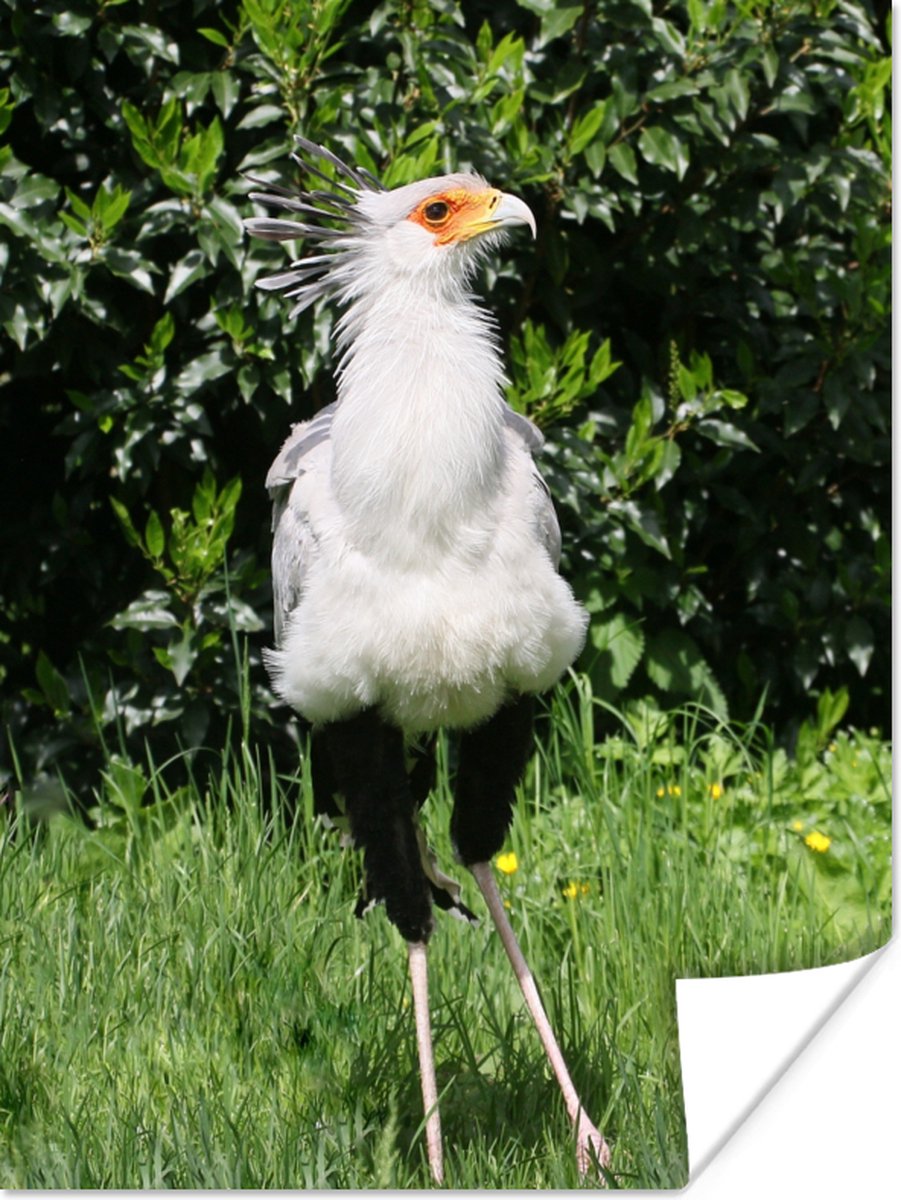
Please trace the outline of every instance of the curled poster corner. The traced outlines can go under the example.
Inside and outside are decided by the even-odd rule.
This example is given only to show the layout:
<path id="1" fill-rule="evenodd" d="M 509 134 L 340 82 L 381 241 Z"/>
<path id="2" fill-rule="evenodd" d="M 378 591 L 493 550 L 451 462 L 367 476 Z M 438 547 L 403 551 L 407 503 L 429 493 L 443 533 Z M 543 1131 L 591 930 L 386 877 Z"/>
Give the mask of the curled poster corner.
<path id="1" fill-rule="evenodd" d="M 891 1146 L 896 1138 L 879 1135 L 882 1112 L 897 1111 L 901 1051 L 896 1018 L 901 987 L 901 949 L 895 940 L 871 954 L 845 964 L 781 974 L 677 981 L 677 1004 L 692 1195 L 719 1196 L 726 1187 L 733 1198 L 758 1195 L 756 1188 L 766 1182 L 767 1196 L 797 1195 L 789 1183 L 793 1168 L 811 1196 L 842 1195 L 842 1188 L 861 1183 L 862 1172 L 875 1185 L 889 1167 L 878 1151 Z M 831 1167 L 822 1181 L 810 1168 L 824 1160 Z M 788 1076 L 764 1105 L 759 1104 L 788 1071 Z M 802 1054 L 815 1037 L 821 1053 Z M 772 1190 L 780 1179 L 790 1190 Z M 831 1181 L 839 1190 L 822 1191 Z M 748 1130 L 731 1137 L 748 1122 Z"/>

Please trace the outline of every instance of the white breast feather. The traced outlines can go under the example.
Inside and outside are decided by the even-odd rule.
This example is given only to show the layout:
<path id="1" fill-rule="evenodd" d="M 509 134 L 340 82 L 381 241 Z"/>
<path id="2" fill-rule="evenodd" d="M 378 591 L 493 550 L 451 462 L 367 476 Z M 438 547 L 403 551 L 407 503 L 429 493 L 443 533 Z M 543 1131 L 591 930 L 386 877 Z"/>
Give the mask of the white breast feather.
<path id="1" fill-rule="evenodd" d="M 315 539 L 308 539 L 301 602 L 288 619 L 281 648 L 267 656 L 275 689 L 282 699 L 315 723 L 344 718 L 367 706 L 378 705 L 389 719 L 411 732 L 443 726 L 466 727 L 490 716 L 509 693 L 539 692 L 551 686 L 578 654 L 584 639 L 586 616 L 552 563 L 538 528 L 532 464 L 528 453 L 509 433 L 504 493 L 462 536 L 453 552 L 442 555 L 440 564 L 389 563 L 347 540 L 345 522 L 329 486 L 332 453 L 328 441 L 314 451 L 303 475 L 294 483 L 289 503 L 292 514 L 302 514 Z"/>

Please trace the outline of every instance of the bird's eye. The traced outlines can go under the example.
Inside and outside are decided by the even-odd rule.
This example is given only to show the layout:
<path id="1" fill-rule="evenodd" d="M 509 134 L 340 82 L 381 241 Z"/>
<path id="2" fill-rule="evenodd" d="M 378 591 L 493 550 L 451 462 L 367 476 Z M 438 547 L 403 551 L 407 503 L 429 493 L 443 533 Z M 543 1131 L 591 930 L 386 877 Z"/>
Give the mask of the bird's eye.
<path id="1" fill-rule="evenodd" d="M 436 223 L 443 221 L 447 216 L 449 212 L 449 208 L 448 204 L 442 201 L 435 201 L 428 204 L 424 210 L 424 216 L 429 222 Z"/>

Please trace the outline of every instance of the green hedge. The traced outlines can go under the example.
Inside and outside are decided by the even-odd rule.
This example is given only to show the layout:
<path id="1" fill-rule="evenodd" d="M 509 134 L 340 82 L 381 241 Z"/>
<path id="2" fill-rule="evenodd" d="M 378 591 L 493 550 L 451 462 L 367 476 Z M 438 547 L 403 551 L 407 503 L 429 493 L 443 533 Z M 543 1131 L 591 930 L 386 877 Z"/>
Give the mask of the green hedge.
<path id="1" fill-rule="evenodd" d="M 564 523 L 567 571 L 594 614 L 584 664 L 600 695 L 618 703 L 697 696 L 737 719 L 750 717 L 765 693 L 768 715 L 788 730 L 812 710 L 811 694 L 848 689 L 856 724 L 887 724 L 889 555 L 890 27 L 867 3 L 824 0 L 513 2 L 278 0 L 80 0 L 23 5 L 2 0 L 0 122 L 0 320 L 4 327 L 0 435 L 11 470 L 0 495 L 2 710 L 25 777 L 60 766 L 89 778 L 103 746 L 150 747 L 159 760 L 181 747 L 217 746 L 228 721 L 251 725 L 285 763 L 293 752 L 286 712 L 272 709 L 259 654 L 269 637 L 267 467 L 290 422 L 308 416 L 332 396 L 328 349 L 334 313 L 310 311 L 289 327 L 284 303 L 251 287 L 283 251 L 245 240 L 239 221 L 253 210 L 241 172 L 288 177 L 291 133 L 322 141 L 393 183 L 466 166 L 526 198 L 539 219 L 538 244 L 517 238 L 492 265 L 486 279 L 510 354 L 510 401 L 542 422 L 550 439 L 545 464 Z"/>

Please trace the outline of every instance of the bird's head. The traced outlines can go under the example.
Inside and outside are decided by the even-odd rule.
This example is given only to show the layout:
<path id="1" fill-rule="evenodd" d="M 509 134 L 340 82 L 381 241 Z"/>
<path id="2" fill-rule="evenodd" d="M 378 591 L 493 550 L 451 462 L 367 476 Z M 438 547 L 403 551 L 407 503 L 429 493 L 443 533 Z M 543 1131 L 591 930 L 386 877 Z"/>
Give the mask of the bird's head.
<path id="1" fill-rule="evenodd" d="M 471 174 L 457 174 L 423 180 L 386 192 L 365 194 L 359 198 L 358 210 L 370 219 L 374 237 L 380 241 L 384 258 L 397 270 L 409 273 L 465 273 L 467 263 L 498 240 L 498 236 L 513 225 L 526 224 L 535 232 L 534 216 L 523 201 L 488 185 L 481 177 Z"/>
<path id="2" fill-rule="evenodd" d="M 328 185 L 328 190 L 299 191 L 265 183 L 267 191 L 249 193 L 254 200 L 301 215 L 301 220 L 253 218 L 244 221 L 247 231 L 256 236 L 275 241 L 301 240 L 316 243 L 319 253 L 297 259 L 287 271 L 259 280 L 257 286 L 269 291 L 281 291 L 296 300 L 292 317 L 324 295 L 346 302 L 370 290 L 385 287 L 390 278 L 419 276 L 452 286 L 464 285 L 479 255 L 493 245 L 513 225 L 527 225 L 535 236 L 535 217 L 523 201 L 488 185 L 479 175 L 464 173 L 437 177 L 386 190 L 369 173 L 345 164 L 329 151 L 298 137 L 301 152 L 293 156 L 309 175 L 317 176 Z M 317 163 L 328 164 L 333 171 L 327 175 Z"/>

